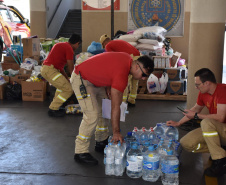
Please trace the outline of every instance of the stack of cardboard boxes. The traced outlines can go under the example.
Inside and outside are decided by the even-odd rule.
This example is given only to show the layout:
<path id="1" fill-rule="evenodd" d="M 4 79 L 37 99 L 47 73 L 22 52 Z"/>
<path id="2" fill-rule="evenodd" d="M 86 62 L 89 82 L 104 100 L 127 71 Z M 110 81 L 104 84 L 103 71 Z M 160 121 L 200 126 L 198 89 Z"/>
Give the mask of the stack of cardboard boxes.
<path id="1" fill-rule="evenodd" d="M 12 56 L 4 56 L 2 66 L 2 70 L 4 71 L 9 69 L 18 70 L 19 70 L 19 74 L 12 77 L 4 76 L 5 80 L 13 84 L 14 82 L 18 83 L 22 85 L 22 97 L 23 101 L 44 101 L 46 97 L 46 82 L 42 81 L 43 82 L 27 82 L 26 80 L 30 78 L 33 69 L 29 70 L 24 69 L 19 67 L 21 66 L 16 62 Z M 22 39 L 23 47 L 23 62 L 26 58 L 30 58 L 35 60 L 39 62 L 40 54 L 40 39 L 38 38 L 24 38 Z M 3 84 L 0 88 L 0 98 L 4 99 L 4 93 L 6 84 Z"/>
<path id="2" fill-rule="evenodd" d="M 169 80 L 167 86 L 167 93 L 173 94 L 177 94 L 181 95 L 186 94 L 187 86 L 187 79 L 186 81 L 185 76 L 182 75 L 182 69 L 180 68 L 166 68 L 164 71 L 168 74 Z"/>

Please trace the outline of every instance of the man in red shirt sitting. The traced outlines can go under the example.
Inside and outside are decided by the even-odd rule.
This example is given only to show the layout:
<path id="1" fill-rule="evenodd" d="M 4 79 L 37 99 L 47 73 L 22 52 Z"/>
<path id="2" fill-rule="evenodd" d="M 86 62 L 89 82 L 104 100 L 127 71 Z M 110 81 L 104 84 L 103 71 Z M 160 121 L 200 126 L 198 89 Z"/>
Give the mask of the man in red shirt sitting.
<path id="1" fill-rule="evenodd" d="M 67 75 L 65 71 L 64 72 L 64 67 L 67 63 L 70 75 L 73 72 L 74 66 L 73 60 L 74 56 L 74 52 L 79 46 L 79 45 L 82 41 L 80 35 L 74 34 L 72 34 L 68 42 L 58 43 L 54 45 L 49 54 L 47 58 L 43 63 L 43 66 L 41 70 L 41 75 L 50 83 L 56 88 L 55 96 L 49 107 L 48 115 L 54 117 L 61 117 L 65 115 L 65 110 L 60 108 L 65 101 L 73 94 L 73 91 Z"/>
<path id="2" fill-rule="evenodd" d="M 180 121 L 176 122 L 171 120 L 166 122 L 168 126 L 179 126 L 191 119 L 202 119 L 200 124 L 201 128 L 198 128 L 190 132 L 186 135 L 180 140 L 182 147 L 186 150 L 190 152 L 199 153 L 204 153 L 209 152 L 211 156 L 212 161 L 212 165 L 204 171 L 204 174 L 208 176 L 217 177 L 222 175 L 226 173 L 226 152 L 223 146 L 226 146 L 226 88 L 226 84 L 218 84 L 212 71 L 206 68 L 202 68 L 195 73 L 195 84 L 196 88 L 200 91 L 198 96 L 197 103 L 190 109 L 185 109 L 184 117 Z M 201 114 L 201 110 L 205 107 L 207 107 L 209 111 L 209 114 Z"/>
<path id="3" fill-rule="evenodd" d="M 140 52 L 133 46 L 127 42 L 123 40 L 111 40 L 108 35 L 105 34 L 100 37 L 100 41 L 103 47 L 108 52 L 124 52 L 129 54 L 133 56 L 133 59 L 137 59 L 140 55 Z M 123 94 L 123 101 L 128 103 L 129 106 L 135 106 L 135 100 L 137 96 L 138 83 L 139 81 L 135 79 L 130 75 L 129 76 L 128 82 L 128 86 L 125 90 Z M 128 94 L 128 90 L 129 92 L 129 97 Z M 128 97 L 128 101 L 127 99 Z"/>
<path id="4" fill-rule="evenodd" d="M 102 99 L 107 98 L 111 99 L 111 119 L 113 134 L 112 140 L 116 142 L 123 142 L 123 138 L 120 132 L 120 107 L 123 98 L 123 94 L 128 82 L 128 75 L 130 74 L 137 80 L 141 79 L 146 80 L 154 68 L 154 62 L 147 56 L 143 56 L 134 61 L 129 54 L 121 52 L 106 52 L 91 57 L 82 63 L 76 66 L 71 78 L 72 89 L 73 89 L 83 112 L 83 117 L 75 143 L 75 153 L 74 158 L 77 162 L 90 165 L 97 165 L 98 161 L 89 153 L 89 146 L 91 137 L 95 130 L 95 135 L 96 145 L 95 150 L 102 153 L 108 142 L 108 125 L 102 117 Z"/>

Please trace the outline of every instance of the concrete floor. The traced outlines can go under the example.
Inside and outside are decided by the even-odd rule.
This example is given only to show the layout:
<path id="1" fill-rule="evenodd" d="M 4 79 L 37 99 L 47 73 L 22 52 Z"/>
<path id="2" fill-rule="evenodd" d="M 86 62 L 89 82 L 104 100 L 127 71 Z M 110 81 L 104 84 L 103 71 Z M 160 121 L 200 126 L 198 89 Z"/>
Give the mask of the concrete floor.
<path id="1" fill-rule="evenodd" d="M 90 152 L 94 156 L 99 160 L 99 165 L 94 167 L 89 167 L 80 165 L 74 162 L 74 142 L 82 117 L 81 115 L 68 115 L 63 118 L 52 118 L 47 115 L 48 106 L 50 102 L 50 98 L 44 102 L 0 101 L 0 184 L 3 185 L 85 185 L 115 185 L 126 185 L 124 184 L 136 185 L 139 183 L 143 185 L 150 184 L 150 182 L 145 182 L 142 178 L 138 179 L 131 179 L 125 174 L 121 177 L 106 176 L 104 172 L 103 155 L 94 151 L 94 137 L 91 143 Z M 164 122 L 170 119 L 177 120 L 181 118 L 182 114 L 177 110 L 176 105 L 186 107 L 186 102 L 169 101 L 137 100 L 136 107 L 129 108 L 129 113 L 126 118 L 126 122 L 121 124 L 121 128 L 123 136 L 135 126 L 140 127 L 144 126 L 146 127 L 155 126 L 157 122 Z M 208 161 L 209 155 L 196 154 L 183 151 L 181 155 L 180 175 L 180 185 L 205 185 L 205 177 L 203 176 L 204 166 Z M 218 180 L 218 184 L 223 185 L 226 180 L 226 174 Z M 188 132 L 179 128 L 180 138 Z M 152 184 L 158 185 L 162 184 L 160 180 Z"/>

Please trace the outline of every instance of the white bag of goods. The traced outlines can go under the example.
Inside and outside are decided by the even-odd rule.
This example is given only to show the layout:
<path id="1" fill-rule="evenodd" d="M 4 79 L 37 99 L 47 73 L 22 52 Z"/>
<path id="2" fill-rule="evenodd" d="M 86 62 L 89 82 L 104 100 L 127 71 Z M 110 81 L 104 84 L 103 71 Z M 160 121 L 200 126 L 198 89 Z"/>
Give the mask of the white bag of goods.
<path id="1" fill-rule="evenodd" d="M 122 35 L 117 39 L 122 40 L 129 42 L 135 42 L 139 40 L 137 39 L 139 39 L 143 36 L 139 34 L 128 34 L 126 35 Z"/>
<path id="2" fill-rule="evenodd" d="M 162 93 L 162 95 L 165 91 L 167 86 L 168 80 L 168 74 L 165 72 L 164 72 L 159 80 L 160 88 L 160 93 Z"/>
<path id="3" fill-rule="evenodd" d="M 139 39 L 138 42 L 145 44 L 149 44 L 157 46 L 163 46 L 164 45 L 163 42 L 158 42 L 157 40 L 147 39 Z"/>
<path id="4" fill-rule="evenodd" d="M 163 47 L 161 46 L 157 46 L 149 44 L 146 44 L 140 43 L 138 44 L 137 44 L 136 48 L 139 50 L 155 50 L 158 49 Z"/>
<path id="5" fill-rule="evenodd" d="M 149 93 L 153 93 L 161 91 L 160 90 L 160 86 L 158 78 L 153 74 L 151 74 L 148 79 L 147 82 L 147 88 L 149 92 Z"/>
<path id="6" fill-rule="evenodd" d="M 142 35 L 146 32 L 152 32 L 156 34 L 160 34 L 164 36 L 166 34 L 167 30 L 165 28 L 158 26 L 152 26 L 148 27 L 145 27 L 139 28 L 132 33 L 135 34 L 142 34 Z"/>

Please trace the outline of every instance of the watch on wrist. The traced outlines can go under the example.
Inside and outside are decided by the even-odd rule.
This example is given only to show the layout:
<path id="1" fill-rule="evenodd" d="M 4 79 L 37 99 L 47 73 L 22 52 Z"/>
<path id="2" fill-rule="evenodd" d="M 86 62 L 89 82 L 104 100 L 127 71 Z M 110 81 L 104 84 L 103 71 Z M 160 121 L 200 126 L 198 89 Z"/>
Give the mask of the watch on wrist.
<path id="1" fill-rule="evenodd" d="M 196 112 L 194 116 L 195 121 L 196 120 L 199 119 L 198 115 L 197 114 L 199 113 Z"/>

